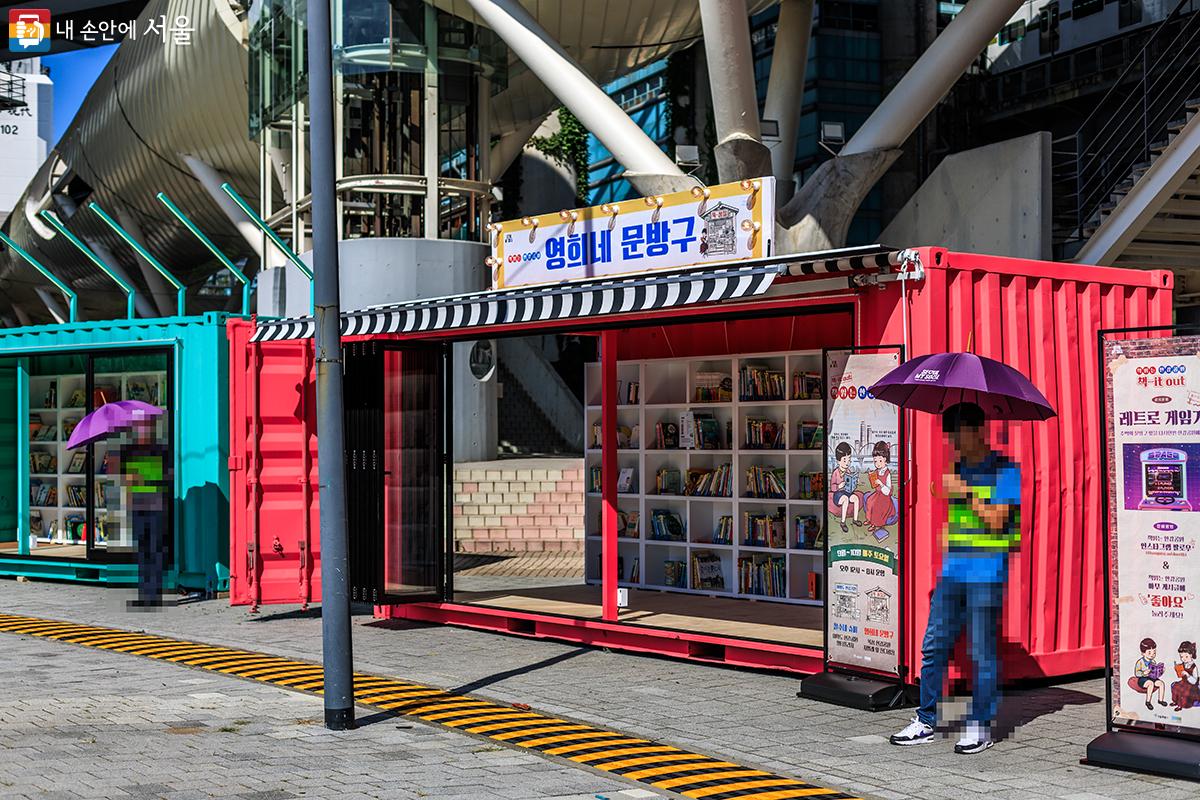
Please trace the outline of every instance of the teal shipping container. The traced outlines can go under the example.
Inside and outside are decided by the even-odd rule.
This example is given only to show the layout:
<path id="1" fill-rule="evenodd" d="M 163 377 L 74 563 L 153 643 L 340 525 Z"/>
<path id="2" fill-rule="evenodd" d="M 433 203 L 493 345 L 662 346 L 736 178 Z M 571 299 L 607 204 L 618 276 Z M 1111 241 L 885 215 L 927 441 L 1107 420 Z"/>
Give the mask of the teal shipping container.
<path id="1" fill-rule="evenodd" d="M 157 438 L 166 445 L 175 495 L 168 505 L 168 550 L 164 555 L 164 587 L 190 591 L 224 591 L 228 578 L 228 375 L 227 314 L 209 313 L 197 316 L 67 323 L 0 330 L 0 574 L 130 585 L 137 583 L 137 549 L 126 508 L 128 498 L 113 457 L 127 434 L 70 451 L 65 446 L 71 431 L 84 415 L 110 401 L 135 399 L 147 401 L 166 410 L 158 420 Z"/>

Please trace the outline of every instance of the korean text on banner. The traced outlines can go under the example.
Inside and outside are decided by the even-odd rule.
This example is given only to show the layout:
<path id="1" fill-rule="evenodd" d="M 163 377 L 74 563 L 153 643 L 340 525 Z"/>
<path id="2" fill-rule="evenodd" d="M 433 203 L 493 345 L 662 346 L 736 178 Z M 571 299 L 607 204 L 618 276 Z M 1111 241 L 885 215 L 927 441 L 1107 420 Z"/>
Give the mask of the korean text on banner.
<path id="1" fill-rule="evenodd" d="M 827 532 L 826 661 L 831 663 L 897 675 L 899 670 L 900 563 L 899 559 L 901 476 L 900 470 L 899 407 L 871 396 L 867 389 L 900 364 L 900 351 L 861 353 L 833 349 L 826 353 L 827 396 L 826 443 L 827 452 L 825 528 Z"/>
<path id="2" fill-rule="evenodd" d="M 631 200 L 494 224 L 491 231 L 493 287 L 500 289 L 663 270 L 771 256 L 774 233 L 774 178 L 766 177 L 754 180 L 708 187 L 706 198 L 702 189 Z"/>
<path id="3" fill-rule="evenodd" d="M 1200 524 L 1200 335 L 1105 342 L 1104 352 L 1107 414 L 1110 619 L 1112 725 L 1194 735 L 1200 734 L 1200 672 L 1195 653 L 1200 635 L 1200 558 L 1195 531 Z"/>

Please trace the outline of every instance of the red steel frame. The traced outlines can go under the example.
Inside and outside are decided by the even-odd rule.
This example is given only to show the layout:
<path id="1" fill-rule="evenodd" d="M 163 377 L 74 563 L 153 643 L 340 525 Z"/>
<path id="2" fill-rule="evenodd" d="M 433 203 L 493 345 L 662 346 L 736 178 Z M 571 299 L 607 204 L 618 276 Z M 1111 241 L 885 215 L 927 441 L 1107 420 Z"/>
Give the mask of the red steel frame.
<path id="1" fill-rule="evenodd" d="M 627 624 L 616 621 L 616 365 L 618 336 L 634 325 L 719 320 L 748 315 L 781 316 L 832 306 L 852 306 L 856 346 L 905 341 L 909 356 L 970 347 L 977 353 L 1005 361 L 1030 376 L 1060 412 L 1050 423 L 1015 423 L 1002 448 L 1023 465 L 1024 549 L 1013 568 L 1003 626 L 1014 655 L 1005 665 L 1008 677 L 1023 678 L 1070 674 L 1103 667 L 1102 529 L 1099 490 L 1100 457 L 1095 332 L 1101 328 L 1162 324 L 1171 321 L 1171 273 L 1020 260 L 923 248 L 917 251 L 926 272 L 925 280 L 911 284 L 904 302 L 898 283 L 812 296 L 794 296 L 608 317 L 601 321 L 567 320 L 469 330 L 470 339 L 560 330 L 594 331 L 600 326 L 602 375 L 602 618 L 584 619 L 447 602 L 376 606 L 376 616 L 434 622 L 699 660 L 806 673 L 823 668 L 821 649 Z M 912 459 L 903 496 L 910 525 L 904 562 L 910 578 L 904 602 L 908 628 L 904 658 L 912 673 L 919 668 L 919 647 L 941 552 L 936 529 L 945 509 L 923 488 L 942 471 L 945 457 L 939 426 L 930 416 L 905 412 Z M 242 508 L 232 508 L 231 547 L 237 550 L 256 523 Z M 250 369 L 244 337 L 231 336 L 231 369 Z M 246 414 L 246 380 L 232 380 L 234 415 Z M 349 338 L 440 339 L 445 334 L 435 331 L 415 335 Z M 246 575 L 258 600 L 263 580 Z M 907 338 L 900 303 L 908 302 Z"/>

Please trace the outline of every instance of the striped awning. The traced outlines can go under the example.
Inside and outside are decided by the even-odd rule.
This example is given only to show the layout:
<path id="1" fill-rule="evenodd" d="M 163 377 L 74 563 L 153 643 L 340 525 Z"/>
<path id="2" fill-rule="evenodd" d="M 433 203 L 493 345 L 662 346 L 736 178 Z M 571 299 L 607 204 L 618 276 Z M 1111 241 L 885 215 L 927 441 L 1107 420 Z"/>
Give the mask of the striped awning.
<path id="1" fill-rule="evenodd" d="M 819 275 L 888 269 L 898 266 L 907 256 L 910 251 L 904 251 L 880 245 L 866 246 L 811 253 L 796 257 L 787 264 L 787 274 L 794 276 Z"/>
<path id="2" fill-rule="evenodd" d="M 772 260 L 728 268 L 634 276 L 625 278 L 496 291 L 387 305 L 342 314 L 341 326 L 342 336 L 402 333 L 471 328 L 642 312 L 763 295 L 787 266 L 782 262 Z M 251 340 L 257 342 L 309 338 L 314 335 L 313 317 L 259 322 Z"/>

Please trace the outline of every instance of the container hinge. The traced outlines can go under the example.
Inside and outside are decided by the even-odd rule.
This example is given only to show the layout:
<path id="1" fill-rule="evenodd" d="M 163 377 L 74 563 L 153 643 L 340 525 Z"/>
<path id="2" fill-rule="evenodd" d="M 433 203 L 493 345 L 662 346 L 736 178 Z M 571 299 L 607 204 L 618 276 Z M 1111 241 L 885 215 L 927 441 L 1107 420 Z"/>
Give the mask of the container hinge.
<path id="1" fill-rule="evenodd" d="M 237 455 L 239 456 L 230 456 L 228 459 L 228 469 L 231 471 L 241 471 L 244 467 L 245 460 L 243 456 Z"/>

